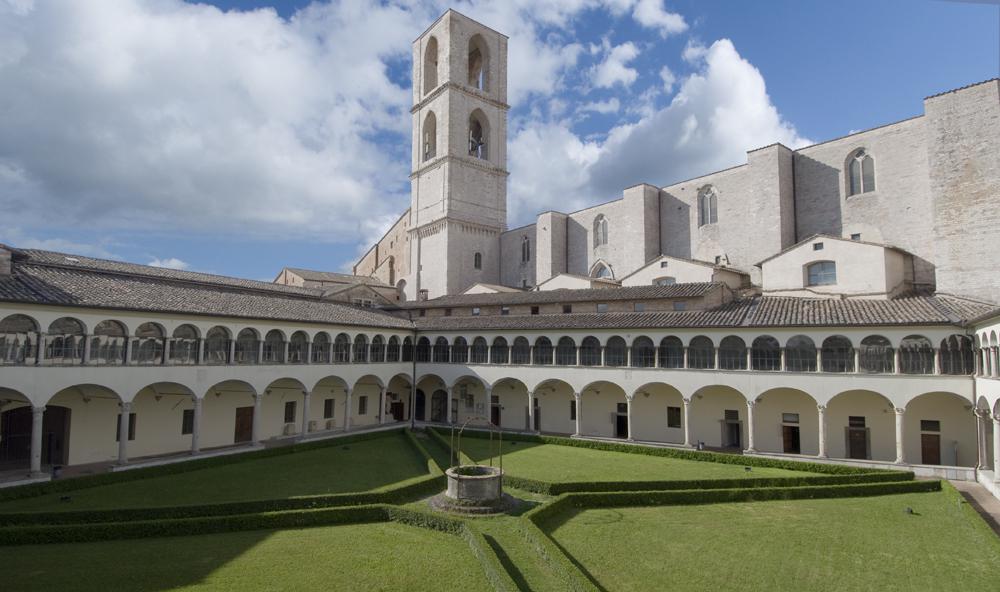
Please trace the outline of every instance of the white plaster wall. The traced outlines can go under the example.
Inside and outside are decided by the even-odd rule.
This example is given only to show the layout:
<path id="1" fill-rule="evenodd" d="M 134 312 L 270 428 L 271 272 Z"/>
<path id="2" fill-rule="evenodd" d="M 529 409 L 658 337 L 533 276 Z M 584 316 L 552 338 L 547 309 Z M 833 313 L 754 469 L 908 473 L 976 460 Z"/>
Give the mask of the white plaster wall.
<path id="1" fill-rule="evenodd" d="M 758 397 L 754 412 L 755 434 L 755 449 L 764 452 L 783 452 L 783 442 L 782 413 L 799 413 L 799 421 L 801 454 L 818 455 L 818 411 L 816 401 L 805 393 L 792 389 L 774 389 Z"/>
<path id="2" fill-rule="evenodd" d="M 904 280 L 903 273 L 902 255 L 879 246 L 824 237 L 817 237 L 762 264 L 764 292 L 781 292 L 807 289 L 817 294 L 885 294 L 902 285 Z M 820 286 L 807 286 L 807 265 L 819 261 L 832 261 L 836 262 L 837 284 Z M 822 242 L 823 250 L 816 251 L 813 246 Z"/>
<path id="3" fill-rule="evenodd" d="M 721 423 L 725 417 L 725 410 L 737 410 L 741 424 L 741 432 L 742 448 L 746 447 L 747 439 L 746 415 L 747 411 L 746 400 L 741 394 L 729 388 L 716 386 L 710 386 L 701 390 L 693 396 L 690 410 L 691 418 L 691 434 L 692 444 L 702 441 L 706 446 L 715 447 L 722 447 L 722 427 Z"/>
<path id="4" fill-rule="evenodd" d="M 914 463 L 922 463 L 921 435 L 920 420 L 940 420 L 941 465 L 974 466 L 978 460 L 976 419 L 972 411 L 972 404 L 953 395 L 941 393 L 931 393 L 914 399 L 907 405 L 904 417 L 904 451 L 907 462 Z"/>
<path id="5" fill-rule="evenodd" d="M 870 429 L 870 454 L 872 460 L 895 461 L 895 417 L 892 406 L 882 397 L 872 392 L 858 391 L 848 391 L 834 398 L 828 406 L 826 414 L 828 455 L 835 458 L 847 458 L 847 453 L 845 428 L 849 425 L 848 416 L 864 416 L 866 420 L 866 427 Z"/>
<path id="6" fill-rule="evenodd" d="M 540 424 L 541 431 L 562 434 L 572 434 L 575 430 L 575 421 L 570 418 L 571 403 L 574 399 L 572 388 L 566 383 L 554 383 L 534 391 L 539 402 Z"/>
<path id="7" fill-rule="evenodd" d="M 632 430 L 634 439 L 682 444 L 684 440 L 683 420 L 683 400 L 680 392 L 668 385 L 660 384 L 653 384 L 640 388 L 635 395 L 632 404 Z M 675 428 L 667 427 L 667 407 L 678 407 L 681 411 L 681 427 Z"/>

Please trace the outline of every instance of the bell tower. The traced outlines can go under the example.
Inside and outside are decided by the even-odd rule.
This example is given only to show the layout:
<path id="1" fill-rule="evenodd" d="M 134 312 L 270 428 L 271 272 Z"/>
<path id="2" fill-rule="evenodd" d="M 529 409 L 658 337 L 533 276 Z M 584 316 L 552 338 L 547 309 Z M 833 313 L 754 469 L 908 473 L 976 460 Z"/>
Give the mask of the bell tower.
<path id="1" fill-rule="evenodd" d="M 407 283 L 408 299 L 417 299 L 423 291 L 429 298 L 459 293 L 476 282 L 499 283 L 500 233 L 506 229 L 506 164 L 507 82 L 506 77 L 507 37 L 450 9 L 445 13 L 413 43 L 413 82 L 410 235 L 411 276 Z"/>

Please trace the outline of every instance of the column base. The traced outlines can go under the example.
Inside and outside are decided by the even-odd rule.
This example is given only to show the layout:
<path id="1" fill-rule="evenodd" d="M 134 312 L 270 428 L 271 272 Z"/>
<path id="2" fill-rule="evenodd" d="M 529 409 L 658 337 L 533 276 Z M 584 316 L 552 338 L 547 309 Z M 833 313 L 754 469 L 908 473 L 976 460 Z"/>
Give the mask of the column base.
<path id="1" fill-rule="evenodd" d="M 829 458 L 828 455 L 824 454 L 820 454 L 816 455 L 817 460 L 818 459 L 827 459 Z"/>
<path id="2" fill-rule="evenodd" d="M 743 451 L 746 454 L 752 454 L 757 453 L 757 450 L 756 449 L 751 447 L 752 448 L 748 448 Z"/>

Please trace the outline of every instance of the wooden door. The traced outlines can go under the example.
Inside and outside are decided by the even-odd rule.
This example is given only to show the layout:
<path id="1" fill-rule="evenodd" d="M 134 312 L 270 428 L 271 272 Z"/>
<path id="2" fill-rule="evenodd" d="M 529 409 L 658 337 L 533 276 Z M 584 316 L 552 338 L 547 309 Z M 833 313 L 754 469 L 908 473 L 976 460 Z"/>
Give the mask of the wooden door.
<path id="1" fill-rule="evenodd" d="M 866 429 L 860 428 L 853 428 L 848 430 L 848 456 L 852 459 L 868 459 L 867 440 L 867 436 Z"/>
<path id="2" fill-rule="evenodd" d="M 234 443 L 251 442 L 253 435 L 253 428 L 254 406 L 248 406 L 246 407 L 240 407 L 236 408 L 235 428 Z"/>
<path id="3" fill-rule="evenodd" d="M 390 403 L 390 411 L 391 415 L 395 421 L 399 422 L 404 420 L 404 405 L 402 401 L 398 401 Z"/>
<path id="4" fill-rule="evenodd" d="M 495 405 L 491 405 L 491 423 L 495 426 L 499 426 L 501 421 L 501 406 L 493 404 Z"/>
<path id="5" fill-rule="evenodd" d="M 736 422 L 728 422 L 726 426 L 727 442 L 725 442 L 725 446 L 729 447 L 738 448 L 742 448 L 742 442 L 740 424 Z"/>
<path id="6" fill-rule="evenodd" d="M 930 465 L 941 465 L 940 440 L 940 434 L 925 433 L 921 435 L 921 443 L 922 463 Z"/>
<path id="7" fill-rule="evenodd" d="M 800 431 L 798 426 L 789 426 L 782 426 L 783 438 L 783 451 L 786 453 L 797 454 L 801 454 L 800 441 Z"/>

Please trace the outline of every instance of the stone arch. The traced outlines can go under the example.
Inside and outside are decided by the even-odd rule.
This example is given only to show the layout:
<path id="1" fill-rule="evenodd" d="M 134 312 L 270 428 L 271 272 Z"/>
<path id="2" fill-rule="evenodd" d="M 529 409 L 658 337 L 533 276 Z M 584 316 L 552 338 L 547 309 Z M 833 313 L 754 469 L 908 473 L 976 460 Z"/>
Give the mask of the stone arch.
<path id="1" fill-rule="evenodd" d="M 450 346 L 447 338 L 439 335 L 435 340 L 433 347 L 433 362 L 438 363 L 448 363 L 450 359 Z"/>
<path id="2" fill-rule="evenodd" d="M 582 419 L 581 424 L 582 434 L 596 436 L 626 438 L 628 429 L 627 412 L 627 394 L 621 386 L 605 380 L 597 380 L 586 385 L 580 390 L 581 394 Z"/>
<path id="3" fill-rule="evenodd" d="M 125 363 L 126 347 L 129 331 L 125 324 L 117 320 L 110 319 L 99 322 L 93 329 L 93 334 L 90 338 L 90 363 L 97 365 L 120 365 Z"/>
<path id="4" fill-rule="evenodd" d="M 153 322 L 146 322 L 139 325 L 135 330 L 131 348 L 131 362 L 137 364 L 162 364 L 164 360 L 164 346 L 167 333 L 161 324 Z"/>
<path id="5" fill-rule="evenodd" d="M 489 345 L 486 339 L 481 336 L 476 336 L 473 340 L 470 350 L 470 363 L 475 364 L 486 364 L 489 359 Z"/>
<path id="6" fill-rule="evenodd" d="M 63 416 L 62 442 L 56 445 L 56 454 L 62 462 L 56 464 L 76 465 L 112 461 L 118 459 L 118 448 L 116 433 L 123 402 L 127 401 L 124 395 L 107 386 L 93 383 L 81 383 L 57 390 L 45 403 L 46 413 L 54 417 L 60 412 Z M 141 432 L 132 431 L 134 436 L 141 436 Z"/>
<path id="7" fill-rule="evenodd" d="M 524 430 L 529 430 L 528 415 L 529 387 L 521 380 L 513 377 L 505 377 L 493 382 L 491 393 L 500 407 L 500 426 L 505 429 Z"/>
<path id="8" fill-rule="evenodd" d="M 875 191 L 875 161 L 867 148 L 861 147 L 851 151 L 845 159 L 844 170 L 846 174 L 845 181 L 846 195 L 849 197 Z"/>
<path id="9" fill-rule="evenodd" d="M 447 382 L 437 374 L 429 373 L 420 376 L 416 382 L 414 418 L 418 421 L 424 421 L 447 422 Z"/>
<path id="10" fill-rule="evenodd" d="M 614 279 L 614 273 L 611 265 L 603 260 L 597 260 L 591 267 L 589 274 L 590 277 L 598 279 Z"/>
<path id="11" fill-rule="evenodd" d="M 258 354 L 259 350 L 260 334 L 256 329 L 248 327 L 243 329 L 237 334 L 234 352 L 235 354 L 233 363 L 238 364 L 255 364 L 259 362 Z"/>
<path id="12" fill-rule="evenodd" d="M 531 363 L 531 351 L 530 344 L 526 338 L 522 336 L 519 336 L 514 339 L 511 349 L 511 363 L 514 364 L 526 365 Z"/>
<path id="13" fill-rule="evenodd" d="M 437 132 L 436 117 L 433 111 L 429 111 L 423 121 L 421 141 L 422 141 L 422 161 L 428 161 L 436 157 Z"/>
<path id="14" fill-rule="evenodd" d="M 143 457 L 188 451 L 192 447 L 194 402 L 195 398 L 202 398 L 190 387 L 182 383 L 167 381 L 161 381 L 149 384 L 137 390 L 131 401 L 132 405 L 131 412 L 136 414 L 136 438 L 128 443 L 128 453 L 130 457 Z"/>
<path id="15" fill-rule="evenodd" d="M 573 386 L 564 380 L 553 378 L 549 378 L 541 381 L 532 389 L 535 421 L 538 430 L 542 432 L 567 435 L 575 433 L 575 413 L 577 412 Z"/>
<path id="16" fill-rule="evenodd" d="M 642 385 L 634 391 L 632 398 L 633 414 L 633 437 L 637 440 L 662 442 L 684 444 L 683 413 L 683 395 L 675 386 L 661 381 L 654 381 Z"/>
<path id="17" fill-rule="evenodd" d="M 844 373 L 854 372 L 855 360 L 855 351 L 852 343 L 850 339 L 842 335 L 835 335 L 825 338 L 822 343 L 821 352 L 822 368 L 823 372 Z"/>
<path id="18" fill-rule="evenodd" d="M 284 332 L 278 329 L 272 329 L 265 334 L 262 350 L 263 356 L 261 362 L 268 364 L 282 364 L 286 362 L 284 349 L 286 341 L 286 337 Z"/>
<path id="19" fill-rule="evenodd" d="M 684 368 L 684 345 L 680 338 L 673 336 L 667 336 L 661 339 L 658 352 L 659 362 L 659 367 L 664 368 Z"/>
<path id="20" fill-rule="evenodd" d="M 690 416 L 691 420 L 690 435 L 693 443 L 703 442 L 707 447 L 733 449 L 745 449 L 748 443 L 747 430 L 747 398 L 742 392 L 730 386 L 713 384 L 702 386 L 691 395 Z"/>
<path id="21" fill-rule="evenodd" d="M 479 34 L 475 34 L 469 40 L 467 56 L 467 82 L 470 87 L 486 92 L 490 92 L 491 82 L 491 75 L 490 54 L 488 46 L 483 37 Z"/>
<path id="22" fill-rule="evenodd" d="M 899 347 L 899 356 L 900 372 L 904 374 L 933 374 L 935 356 L 933 343 L 923 335 L 908 335 L 901 340 Z"/>
<path id="23" fill-rule="evenodd" d="M 206 332 L 204 347 L 204 363 L 209 364 L 228 364 L 230 361 L 230 344 L 232 335 L 228 328 L 221 326 L 214 326 Z"/>
<path id="24" fill-rule="evenodd" d="M 633 340 L 631 347 L 631 366 L 647 368 L 654 367 L 656 363 L 656 347 L 652 339 L 646 336 L 640 335 Z"/>
<path id="25" fill-rule="evenodd" d="M 608 338 L 604 351 L 604 365 L 611 367 L 623 367 L 627 365 L 628 357 L 628 347 L 627 342 L 621 337 L 616 335 Z"/>
<path id="26" fill-rule="evenodd" d="M 489 120 L 481 109 L 475 109 L 470 114 L 468 121 L 468 155 L 474 158 L 484 160 L 489 160 L 490 156 L 490 127 Z"/>
<path id="27" fill-rule="evenodd" d="M 692 338 L 688 345 L 688 368 L 707 369 L 715 369 L 715 350 L 713 341 L 708 336 L 700 335 Z"/>
<path id="28" fill-rule="evenodd" d="M 781 347 L 777 339 L 769 335 L 762 335 L 754 339 L 751 349 L 751 357 L 752 369 L 758 371 L 776 371 L 781 370 L 781 355 L 780 351 Z"/>
<path id="29" fill-rule="evenodd" d="M 366 374 L 356 379 L 352 387 L 351 400 L 352 407 L 350 415 L 351 419 L 351 427 L 363 427 L 377 424 L 381 421 L 382 407 L 382 392 L 386 385 L 380 377 L 374 374 Z"/>
<path id="30" fill-rule="evenodd" d="M 369 350 L 368 339 L 366 335 L 362 333 L 358 333 L 353 340 L 352 357 L 352 363 L 367 363 Z"/>
<path id="31" fill-rule="evenodd" d="M 805 335 L 796 335 L 788 339 L 785 346 L 785 370 L 792 372 L 815 372 L 817 369 L 817 349 L 814 341 L 809 337 Z"/>
<path id="32" fill-rule="evenodd" d="M 906 403 L 904 419 L 904 453 L 908 463 L 973 467 L 977 465 L 978 459 L 977 425 L 973 402 L 953 392 L 927 392 L 912 398 Z"/>
<path id="33" fill-rule="evenodd" d="M 784 387 L 777 387 L 762 392 L 756 399 L 754 411 L 754 423 L 755 449 L 764 452 L 813 455 L 819 454 L 819 431 L 818 402 L 813 396 L 804 390 Z"/>
<path id="34" fill-rule="evenodd" d="M 288 340 L 288 354 L 286 362 L 290 364 L 303 364 L 310 361 L 308 357 L 310 339 L 306 332 L 302 331 L 295 331 Z M 320 359 L 325 361 L 325 357 Z M 328 334 L 326 339 L 329 339 Z"/>
<path id="35" fill-rule="evenodd" d="M 966 335 L 956 334 L 945 338 L 940 343 L 940 368 L 941 374 L 950 375 L 971 375 L 975 369 L 975 364 L 972 340 Z"/>
<path id="36" fill-rule="evenodd" d="M 510 348 L 506 339 L 501 336 L 493 338 L 490 348 L 490 360 L 492 364 L 507 364 L 510 360 Z"/>
<path id="37" fill-rule="evenodd" d="M 376 334 L 371 340 L 369 356 L 369 360 L 374 363 L 380 363 L 386 361 L 386 349 L 385 338 L 380 334 Z"/>
<path id="38" fill-rule="evenodd" d="M 859 371 L 869 373 L 892 373 L 894 369 L 894 349 L 888 339 L 880 335 L 869 335 L 862 339 L 859 349 Z"/>
<path id="39" fill-rule="evenodd" d="M 600 366 L 602 363 L 602 347 L 598 338 L 593 336 L 587 336 L 581 341 L 580 350 L 580 364 L 583 366 Z"/>
<path id="40" fill-rule="evenodd" d="M 452 363 L 463 364 L 468 364 L 469 348 L 468 341 L 462 336 L 456 336 L 451 347 L 451 359 Z"/>
<path id="41" fill-rule="evenodd" d="M 553 365 L 554 348 L 551 340 L 546 336 L 540 336 L 536 338 L 532 351 L 532 364 L 537 365 Z"/>
<path id="42" fill-rule="evenodd" d="M 424 53 L 423 68 L 423 94 L 427 94 L 434 90 L 438 85 L 439 48 L 437 37 L 431 36 L 427 41 Z"/>
<path id="43" fill-rule="evenodd" d="M 722 339 L 719 346 L 719 369 L 724 370 L 743 370 L 747 369 L 747 350 L 745 342 L 742 338 L 734 335 L 729 335 Z"/>
<path id="44" fill-rule="evenodd" d="M 0 320 L 0 364 L 30 364 L 35 362 L 37 355 L 39 326 L 36 320 L 30 316 L 19 314 L 12 314 Z"/>
<path id="45" fill-rule="evenodd" d="M 830 399 L 826 406 L 827 437 L 828 455 L 834 458 L 850 458 L 895 461 L 895 425 L 894 406 L 891 400 L 883 394 L 874 391 L 858 389 L 840 392 Z"/>

